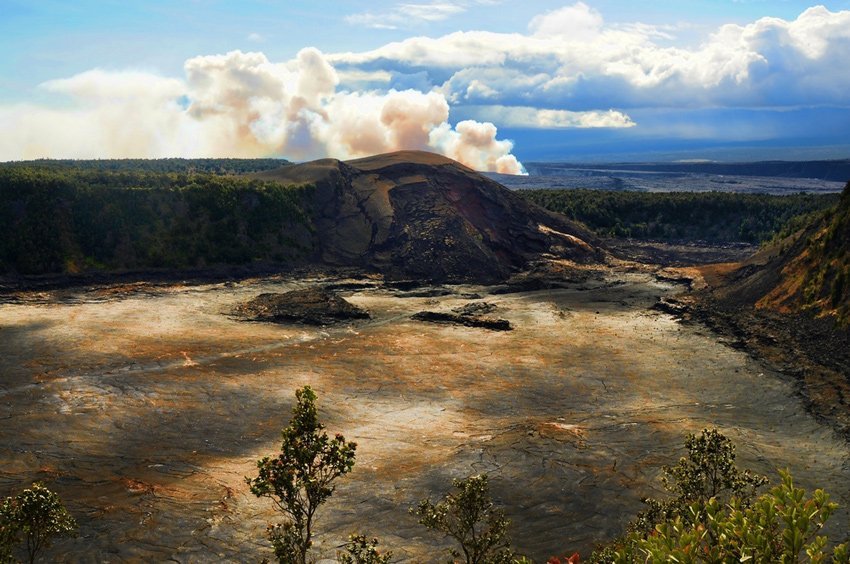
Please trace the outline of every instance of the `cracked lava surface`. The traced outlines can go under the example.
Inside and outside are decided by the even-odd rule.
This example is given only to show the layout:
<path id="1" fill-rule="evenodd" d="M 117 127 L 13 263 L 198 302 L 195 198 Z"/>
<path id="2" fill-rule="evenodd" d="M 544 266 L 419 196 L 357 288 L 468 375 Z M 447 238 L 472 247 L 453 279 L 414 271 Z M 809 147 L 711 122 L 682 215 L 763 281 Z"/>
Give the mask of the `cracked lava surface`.
<path id="1" fill-rule="evenodd" d="M 68 291 L 0 305 L 0 495 L 10 495 L 38 479 L 58 493 L 80 524 L 80 537 L 55 544 L 49 559 L 80 562 L 163 561 L 256 561 L 269 554 L 264 527 L 276 519 L 269 500 L 253 498 L 244 483 L 258 458 L 278 451 L 280 429 L 288 423 L 295 389 L 308 383 L 317 391 L 321 416 L 328 429 L 358 443 L 356 466 L 317 517 L 314 556 L 332 557 L 351 531 L 375 536 L 403 562 L 442 561 L 447 541 L 418 525 L 408 511 L 421 497 L 435 498 L 450 488 L 451 479 L 488 472 L 493 496 L 511 518 L 514 547 L 540 561 L 555 553 L 589 552 L 595 543 L 615 537 L 641 507 L 640 497 L 660 494 L 660 468 L 682 456 L 685 433 L 716 425 L 738 445 L 738 463 L 777 479 L 776 468 L 789 467 L 803 488 L 824 487 L 843 508 L 832 520 L 839 529 L 846 527 L 850 494 L 848 447 L 833 431 L 806 412 L 791 383 L 697 325 L 681 325 L 668 315 L 648 309 L 658 298 L 681 290 L 640 273 L 620 273 L 607 280 L 560 290 L 494 295 L 478 286 L 452 287 L 458 294 L 431 298 L 404 297 L 389 289 L 369 288 L 342 293 L 348 300 L 370 311 L 373 319 L 324 328 L 242 322 L 225 315 L 233 305 L 261 293 L 303 287 L 317 281 L 272 279 L 112 293 L 97 289 Z M 448 311 L 471 301 L 459 294 L 478 291 L 515 330 L 506 332 L 412 321 L 409 315 L 422 310 Z"/>

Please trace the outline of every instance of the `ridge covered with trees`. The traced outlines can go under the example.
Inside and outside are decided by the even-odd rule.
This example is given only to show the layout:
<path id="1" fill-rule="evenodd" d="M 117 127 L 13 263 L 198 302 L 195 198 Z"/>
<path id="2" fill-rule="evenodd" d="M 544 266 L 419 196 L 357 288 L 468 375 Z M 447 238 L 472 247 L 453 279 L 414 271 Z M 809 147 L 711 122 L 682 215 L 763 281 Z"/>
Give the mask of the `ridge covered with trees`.
<path id="1" fill-rule="evenodd" d="M 758 194 L 739 194 L 723 192 L 645 192 L 623 191 L 537 189 L 516 191 L 531 202 L 585 224 L 601 236 L 668 241 L 703 241 L 713 243 L 745 242 L 756 243 L 768 240 L 795 217 L 823 210 L 835 205 L 840 197 L 836 194 L 818 195 L 801 193 L 785 196 Z"/>
<path id="2" fill-rule="evenodd" d="M 164 268 L 191 268 L 219 264 L 238 265 L 257 261 L 290 262 L 311 252 L 311 224 L 306 202 L 311 187 L 287 187 L 278 183 L 238 177 L 188 173 L 19 166 L 0 167 L 0 273 L 37 274 L 80 271 Z"/>
<path id="3" fill-rule="evenodd" d="M 848 182 L 842 194 L 841 200 L 838 206 L 824 214 L 822 229 L 811 237 L 808 242 L 808 261 L 811 266 L 805 272 L 803 283 L 803 301 L 806 306 L 817 310 L 833 312 L 844 327 L 850 325 L 850 182 Z"/>
<path id="4" fill-rule="evenodd" d="M 235 158 L 196 158 L 192 159 L 176 158 L 161 158 L 159 159 L 96 159 L 84 160 L 62 159 L 41 159 L 26 161 L 15 161 L 0 163 L 0 168 L 33 168 L 59 170 L 78 169 L 82 170 L 151 172 L 164 173 L 206 173 L 222 175 L 240 175 L 274 169 L 290 163 L 284 159 L 268 158 L 243 159 Z"/>

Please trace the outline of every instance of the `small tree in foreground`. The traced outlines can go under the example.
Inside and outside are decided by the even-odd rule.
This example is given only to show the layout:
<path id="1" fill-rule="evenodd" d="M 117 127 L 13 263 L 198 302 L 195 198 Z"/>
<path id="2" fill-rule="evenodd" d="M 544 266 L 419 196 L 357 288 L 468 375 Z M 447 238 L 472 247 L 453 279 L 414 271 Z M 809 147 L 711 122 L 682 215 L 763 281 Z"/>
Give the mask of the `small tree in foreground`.
<path id="1" fill-rule="evenodd" d="M 714 497 L 722 504 L 734 497 L 745 507 L 755 496 L 758 489 L 768 483 L 767 478 L 756 474 L 747 469 L 739 470 L 735 464 L 735 446 L 730 440 L 716 429 L 704 429 L 699 436 L 688 434 L 685 443 L 688 454 L 671 467 L 664 466 L 662 482 L 666 490 L 675 496 L 671 499 L 664 501 L 650 499 L 642 500 L 649 508 L 641 513 L 629 529 L 645 532 L 651 531 L 655 523 L 678 516 L 688 519 L 688 507 L 695 502 L 704 503 Z"/>
<path id="2" fill-rule="evenodd" d="M 460 557 L 462 551 L 466 564 L 511 564 L 516 558 L 510 547 L 510 540 L 507 531 L 510 521 L 506 519 L 502 510 L 495 507 L 490 497 L 487 475 L 476 475 L 463 480 L 454 480 L 453 484 L 458 492 L 446 494 L 436 505 L 429 500 L 422 500 L 412 512 L 419 517 L 419 522 L 429 528 L 441 532 L 460 543 L 461 552 L 454 549 L 450 552 L 455 558 Z"/>
<path id="3" fill-rule="evenodd" d="M 41 483 L 37 482 L 13 498 L 6 498 L 0 505 L 0 563 L 13 562 L 12 553 L 23 535 L 28 562 L 34 563 L 43 549 L 49 547 L 54 537 L 70 537 L 76 535 L 77 523 L 62 504 L 60 498 Z"/>
<path id="4" fill-rule="evenodd" d="M 6 498 L 0 502 L 0 564 L 6 564 L 13 561 L 13 550 L 18 541 L 18 528 L 15 521 L 12 506 L 12 498 Z"/>
<path id="5" fill-rule="evenodd" d="M 779 562 L 783 563 L 812 562 L 830 562 L 850 564 L 847 547 L 839 544 L 831 554 L 827 551 L 828 539 L 817 534 L 837 507 L 821 489 L 808 498 L 803 490 L 795 487 L 789 472 L 780 472 L 782 484 L 756 498 L 756 490 L 767 482 L 765 478 L 735 467 L 734 445 L 718 430 L 703 430 L 701 436 L 689 435 L 686 441 L 688 452 L 674 467 L 664 467 L 664 485 L 675 497 L 667 501 L 644 500 L 651 508 L 641 514 L 625 536 L 591 554 L 590 562 L 627 564 L 673 562 L 702 563 L 741 562 Z"/>
<path id="6" fill-rule="evenodd" d="M 795 487 L 789 472 L 780 472 L 783 482 L 745 508 L 736 497 L 726 506 L 713 497 L 706 503 L 695 502 L 689 506 L 687 518 L 679 516 L 658 524 L 652 534 L 636 538 L 631 549 L 616 552 L 615 562 L 687 562 L 700 563 L 745 562 L 813 563 L 828 562 L 847 564 L 850 560 L 850 553 L 846 544 L 837 545 L 831 553 L 827 550 L 828 538 L 817 535 L 837 507 L 823 490 L 816 490 L 811 497 L 806 497 L 804 490 Z"/>
<path id="7" fill-rule="evenodd" d="M 351 471 L 355 462 L 356 443 L 348 442 L 339 433 L 332 439 L 324 431 L 324 426 L 318 420 L 318 412 L 315 404 L 317 397 L 309 385 L 295 392 L 297 401 L 290 424 L 282 432 L 281 452 L 276 458 L 265 457 L 257 462 L 258 474 L 257 478 L 245 478 L 251 492 L 257 496 L 271 499 L 276 509 L 287 518 L 286 522 L 269 527 L 268 535 L 279 563 L 306 564 L 308 551 L 312 543 L 313 528 L 316 511 L 333 493 L 335 489 L 333 482 L 339 477 Z"/>

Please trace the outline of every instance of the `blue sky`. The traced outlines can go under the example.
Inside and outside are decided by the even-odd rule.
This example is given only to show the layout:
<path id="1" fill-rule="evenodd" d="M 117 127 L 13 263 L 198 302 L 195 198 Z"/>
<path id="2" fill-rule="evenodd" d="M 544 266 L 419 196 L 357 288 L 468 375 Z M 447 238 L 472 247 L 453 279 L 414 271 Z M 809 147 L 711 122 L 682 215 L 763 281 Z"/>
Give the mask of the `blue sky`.
<path id="1" fill-rule="evenodd" d="M 645 160 L 687 158 L 745 158 L 850 157 L 850 77 L 850 0 L 815 4 L 790 0 L 686 0 L 646 3 L 611 0 L 578 2 L 474 0 L 342 1 L 186 1 L 0 0 L 0 121 L 7 139 L 0 142 L 0 160 L 33 157 L 278 155 L 295 159 L 329 155 L 344 158 L 375 150 L 409 148 L 437 150 L 480 168 L 515 168 L 513 160 Z"/>

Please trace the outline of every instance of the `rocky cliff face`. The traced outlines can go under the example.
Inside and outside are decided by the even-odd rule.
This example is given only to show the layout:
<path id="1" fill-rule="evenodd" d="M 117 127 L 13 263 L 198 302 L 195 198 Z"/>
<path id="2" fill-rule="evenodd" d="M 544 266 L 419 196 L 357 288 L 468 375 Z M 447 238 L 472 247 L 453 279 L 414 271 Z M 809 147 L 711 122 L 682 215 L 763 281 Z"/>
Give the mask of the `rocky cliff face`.
<path id="1" fill-rule="evenodd" d="M 503 186 L 448 158 L 426 152 L 406 151 L 345 162 L 329 159 L 288 166 L 256 174 L 258 178 L 289 184 L 314 184 L 312 212 L 317 242 L 314 259 L 323 263 L 375 269 L 394 279 L 414 278 L 437 281 L 450 280 L 472 280 L 487 282 L 502 280 L 534 259 L 546 254 L 583 263 L 599 262 L 603 257 L 597 239 L 585 229 L 564 218 L 527 203 Z"/>

